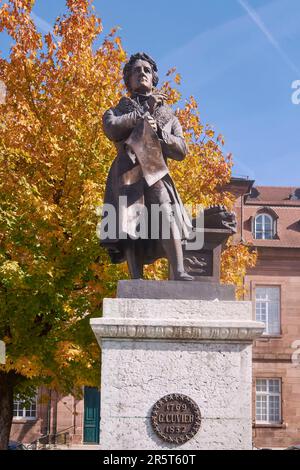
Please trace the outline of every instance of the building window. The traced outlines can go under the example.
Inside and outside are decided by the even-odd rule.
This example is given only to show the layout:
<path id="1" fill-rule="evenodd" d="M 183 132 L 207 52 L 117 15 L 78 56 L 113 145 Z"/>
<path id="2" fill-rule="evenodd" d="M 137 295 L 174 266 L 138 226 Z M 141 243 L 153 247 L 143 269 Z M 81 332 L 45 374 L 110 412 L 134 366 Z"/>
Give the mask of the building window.
<path id="1" fill-rule="evenodd" d="M 281 424 L 281 379 L 256 379 L 256 423 L 263 424 Z"/>
<path id="2" fill-rule="evenodd" d="M 257 239 L 272 239 L 274 238 L 275 230 L 275 222 L 271 215 L 267 214 L 259 214 L 255 217 L 254 226 L 254 238 Z"/>
<path id="3" fill-rule="evenodd" d="M 255 300 L 256 320 L 265 323 L 264 335 L 278 335 L 281 333 L 280 328 L 280 287 L 257 286 L 255 289 Z"/>
<path id="4" fill-rule="evenodd" d="M 37 406 L 37 398 L 34 398 L 32 401 L 28 403 L 28 402 L 24 403 L 24 401 L 17 398 L 14 401 L 13 413 L 13 417 L 16 419 L 20 418 L 27 419 L 34 419 L 36 418 Z"/>

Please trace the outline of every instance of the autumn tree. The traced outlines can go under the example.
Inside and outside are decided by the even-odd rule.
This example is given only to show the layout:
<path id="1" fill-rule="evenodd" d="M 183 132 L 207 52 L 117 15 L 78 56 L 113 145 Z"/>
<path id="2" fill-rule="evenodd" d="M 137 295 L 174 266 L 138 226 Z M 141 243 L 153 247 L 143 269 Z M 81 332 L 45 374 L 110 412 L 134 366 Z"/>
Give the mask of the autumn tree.
<path id="1" fill-rule="evenodd" d="M 43 37 L 38 32 L 30 15 L 34 2 L 30 0 L 9 0 L 0 8 L 0 31 L 6 31 L 13 40 L 9 58 L 0 58 L 0 79 L 6 86 L 7 94 L 5 102 L 0 106 L 0 338 L 6 343 L 7 353 L 6 365 L 0 365 L 0 448 L 6 448 L 11 426 L 14 394 L 23 392 L 27 394 L 42 383 L 65 393 L 78 393 L 83 385 L 99 385 L 99 350 L 89 325 L 89 318 L 101 315 L 102 297 L 114 295 L 117 279 L 128 277 L 126 267 L 110 264 L 108 256 L 99 246 L 96 230 L 98 219 L 96 208 L 101 205 L 108 169 L 115 155 L 115 149 L 102 132 L 102 116 L 105 110 L 116 104 L 125 91 L 122 81 L 122 66 L 126 58 L 116 31 L 112 31 L 96 50 L 94 44 L 102 30 L 101 21 L 95 14 L 90 0 L 67 0 L 68 13 L 55 21 L 52 32 Z M 233 202 L 231 195 L 217 189 L 229 181 L 231 173 L 231 160 L 222 153 L 222 136 L 216 136 L 210 127 L 202 125 L 195 100 L 191 98 L 177 113 L 183 127 L 191 152 L 183 164 L 170 168 L 184 202 L 208 205 L 218 203 L 231 207 Z M 230 247 L 230 256 L 225 257 L 226 273 L 236 271 L 237 264 L 243 270 L 252 259 L 245 247 Z M 169 77 L 163 85 L 169 97 L 169 103 L 174 104 L 180 100 L 180 94 Z M 163 261 L 148 268 L 148 276 L 159 278 L 165 274 Z M 179 75 L 174 76 L 175 86 L 179 81 Z M 229 278 L 229 282 L 237 282 L 236 278 Z"/>

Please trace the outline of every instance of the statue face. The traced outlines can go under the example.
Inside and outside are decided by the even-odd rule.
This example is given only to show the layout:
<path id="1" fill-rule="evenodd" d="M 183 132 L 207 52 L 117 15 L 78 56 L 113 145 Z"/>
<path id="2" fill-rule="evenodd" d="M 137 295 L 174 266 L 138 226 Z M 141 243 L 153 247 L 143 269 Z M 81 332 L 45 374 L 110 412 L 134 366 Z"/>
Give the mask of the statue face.
<path id="1" fill-rule="evenodd" d="M 133 64 L 131 71 L 130 79 L 129 79 L 131 91 L 134 92 L 144 94 L 150 94 L 152 90 L 153 86 L 153 78 L 151 66 L 148 62 L 140 59 Z"/>

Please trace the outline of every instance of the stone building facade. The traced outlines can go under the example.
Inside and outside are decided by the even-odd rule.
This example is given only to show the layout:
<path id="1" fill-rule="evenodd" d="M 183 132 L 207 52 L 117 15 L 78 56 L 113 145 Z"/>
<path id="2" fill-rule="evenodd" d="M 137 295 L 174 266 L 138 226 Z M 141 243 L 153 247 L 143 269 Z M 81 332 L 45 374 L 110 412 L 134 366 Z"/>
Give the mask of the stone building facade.
<path id="1" fill-rule="evenodd" d="M 246 295 L 245 300 L 251 299 L 253 303 L 253 317 L 266 323 L 266 330 L 263 337 L 255 341 L 253 349 L 253 437 L 255 446 L 259 448 L 283 448 L 300 443 L 300 189 L 292 187 L 272 187 L 258 186 L 252 188 L 250 195 L 242 196 L 237 203 L 239 226 L 239 230 L 235 240 L 250 243 L 258 250 L 258 260 L 256 266 L 248 272 L 245 278 Z"/>
<path id="2" fill-rule="evenodd" d="M 99 396 L 99 390 L 87 388 L 83 393 L 82 399 L 77 399 L 71 395 L 65 396 L 61 396 L 54 391 L 42 387 L 38 390 L 36 398 L 30 406 L 15 399 L 14 406 L 14 415 L 10 438 L 11 441 L 20 442 L 27 444 L 34 444 L 39 440 L 38 446 L 44 444 L 75 445 L 84 443 L 91 444 L 97 444 L 99 441 L 99 431 L 94 436 L 89 430 L 88 415 L 92 413 L 95 423 L 99 430 L 99 426 L 100 407 L 97 399 L 94 407 L 91 411 L 91 404 L 88 396 L 91 390 L 93 396 Z"/>

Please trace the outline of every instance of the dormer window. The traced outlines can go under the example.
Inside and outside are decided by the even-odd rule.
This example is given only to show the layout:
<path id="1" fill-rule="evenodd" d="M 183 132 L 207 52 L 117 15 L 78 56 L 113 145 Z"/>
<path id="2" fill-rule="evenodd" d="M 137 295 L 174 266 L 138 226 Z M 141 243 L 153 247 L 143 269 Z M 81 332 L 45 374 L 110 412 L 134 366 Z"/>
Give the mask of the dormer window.
<path id="1" fill-rule="evenodd" d="M 289 200 L 295 201 L 300 200 L 300 188 L 296 188 L 289 196 Z"/>
<path id="2" fill-rule="evenodd" d="M 273 217 L 269 214 L 263 213 L 261 213 L 256 215 L 254 223 L 254 238 L 257 239 L 261 239 L 265 240 L 269 239 L 273 239 L 275 234 L 275 223 L 276 223 Z"/>

